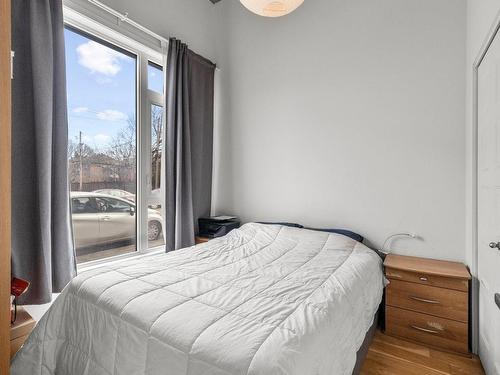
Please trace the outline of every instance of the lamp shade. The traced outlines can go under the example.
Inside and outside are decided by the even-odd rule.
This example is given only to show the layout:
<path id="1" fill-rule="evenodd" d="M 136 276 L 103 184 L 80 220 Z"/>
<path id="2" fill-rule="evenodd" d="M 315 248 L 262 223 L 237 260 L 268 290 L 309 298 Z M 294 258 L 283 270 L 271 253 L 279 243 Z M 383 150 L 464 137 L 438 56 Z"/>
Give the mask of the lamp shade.
<path id="1" fill-rule="evenodd" d="M 278 17 L 283 16 L 292 12 L 300 6 L 305 0 L 239 0 L 243 5 L 252 12 L 261 16 L 270 17 Z"/>

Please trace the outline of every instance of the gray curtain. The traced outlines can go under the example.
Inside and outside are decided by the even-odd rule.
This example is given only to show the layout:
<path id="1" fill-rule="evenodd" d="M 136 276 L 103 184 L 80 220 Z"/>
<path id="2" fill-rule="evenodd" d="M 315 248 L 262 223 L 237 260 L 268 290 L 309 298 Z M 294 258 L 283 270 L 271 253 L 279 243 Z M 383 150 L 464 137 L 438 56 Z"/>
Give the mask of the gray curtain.
<path id="1" fill-rule="evenodd" d="M 167 61 L 166 98 L 166 150 L 165 199 L 166 250 L 170 251 L 193 245 L 199 217 L 210 215 L 212 176 L 213 132 L 214 100 L 214 80 L 215 64 L 189 50 L 187 46 L 174 38 L 169 41 Z"/>
<path id="2" fill-rule="evenodd" d="M 71 226 L 67 170 L 68 124 L 67 119 L 64 38 L 64 30 L 61 0 L 14 0 L 12 4 L 12 42 L 15 53 L 14 78 L 12 82 L 12 150 L 12 275 L 32 282 L 29 291 L 19 302 L 25 304 L 39 304 L 49 302 L 53 292 L 59 292 L 76 275 L 76 268 Z"/>

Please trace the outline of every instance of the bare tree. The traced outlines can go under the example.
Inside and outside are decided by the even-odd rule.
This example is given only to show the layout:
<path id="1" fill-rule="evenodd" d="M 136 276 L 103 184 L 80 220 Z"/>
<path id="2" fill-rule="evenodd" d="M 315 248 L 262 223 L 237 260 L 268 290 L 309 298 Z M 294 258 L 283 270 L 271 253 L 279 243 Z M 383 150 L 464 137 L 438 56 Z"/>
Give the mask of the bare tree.
<path id="1" fill-rule="evenodd" d="M 80 147 L 78 139 L 78 137 L 75 137 L 75 139 L 69 139 L 68 142 L 68 158 L 69 160 L 76 159 L 80 157 Z M 95 154 L 95 150 L 91 147 L 85 143 L 82 143 L 81 154 L 82 152 L 82 157 L 83 159 L 87 159 L 93 155 Z"/>
<path id="2" fill-rule="evenodd" d="M 116 162 L 114 173 L 118 178 L 119 181 L 126 181 L 128 178 L 135 169 L 136 161 L 136 124 L 134 116 L 129 116 L 127 124 L 112 140 L 106 154 Z"/>
<path id="3" fill-rule="evenodd" d="M 151 116 L 152 126 L 152 148 L 157 150 L 161 148 L 162 133 L 163 127 L 163 108 L 155 105 L 152 108 Z"/>
<path id="4" fill-rule="evenodd" d="M 151 167 L 152 171 L 151 175 L 152 181 L 152 190 L 160 188 L 161 166 L 161 162 L 163 121 L 163 108 L 158 106 L 153 106 L 151 114 L 152 128 L 151 136 L 152 144 L 151 151 L 152 163 Z"/>
<path id="5" fill-rule="evenodd" d="M 72 183 L 88 184 L 97 183 L 121 183 L 125 184 L 135 180 L 136 168 L 136 131 L 137 127 L 134 115 L 129 115 L 126 125 L 114 136 L 106 147 L 101 150 L 97 150 L 84 143 L 80 143 L 78 138 L 70 139 L 68 143 L 68 154 L 70 178 Z M 151 175 L 152 189 L 158 189 L 160 185 L 163 123 L 163 107 L 153 106 L 151 114 Z"/>
<path id="6" fill-rule="evenodd" d="M 81 182 L 81 178 L 84 172 L 84 166 L 90 164 L 95 155 L 94 149 L 88 145 L 84 143 L 80 144 L 77 136 L 75 139 L 69 139 L 68 144 L 68 169 L 70 182 L 73 183 Z"/>
<path id="7" fill-rule="evenodd" d="M 129 117 L 127 124 L 122 130 L 118 132 L 116 136 L 111 140 L 107 154 L 114 159 L 121 162 L 135 164 L 136 152 L 136 129 L 135 120 Z"/>

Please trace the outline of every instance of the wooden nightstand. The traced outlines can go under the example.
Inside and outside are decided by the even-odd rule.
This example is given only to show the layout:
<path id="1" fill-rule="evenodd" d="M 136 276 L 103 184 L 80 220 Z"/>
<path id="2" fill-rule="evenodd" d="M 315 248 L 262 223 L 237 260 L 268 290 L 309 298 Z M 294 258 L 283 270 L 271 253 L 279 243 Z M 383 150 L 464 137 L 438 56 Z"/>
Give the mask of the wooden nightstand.
<path id="1" fill-rule="evenodd" d="M 211 240 L 212 238 L 197 236 L 195 236 L 195 242 L 196 244 L 200 244 L 205 243 Z"/>
<path id="2" fill-rule="evenodd" d="M 17 318 L 15 322 L 11 327 L 10 334 L 10 357 L 12 358 L 15 354 L 22 346 L 34 327 L 36 323 L 35 321 L 25 309 L 21 307 L 18 307 L 17 314 Z"/>
<path id="3" fill-rule="evenodd" d="M 438 348 L 463 354 L 469 354 L 469 281 L 471 277 L 465 265 L 459 263 L 395 255 L 391 254 L 386 257 L 384 264 L 386 276 L 390 282 L 386 290 L 386 323 L 385 328 L 387 334 L 415 341 Z"/>

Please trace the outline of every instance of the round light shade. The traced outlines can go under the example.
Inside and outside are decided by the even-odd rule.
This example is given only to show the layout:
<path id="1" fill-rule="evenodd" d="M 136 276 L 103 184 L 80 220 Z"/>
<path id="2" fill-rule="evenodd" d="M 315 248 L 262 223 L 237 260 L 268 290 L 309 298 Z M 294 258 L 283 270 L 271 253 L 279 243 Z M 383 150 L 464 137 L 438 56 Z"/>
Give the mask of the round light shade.
<path id="1" fill-rule="evenodd" d="M 262 16 L 269 17 L 278 17 L 283 16 L 292 12 L 300 6 L 305 0 L 239 0 L 243 5 L 252 12 Z"/>

